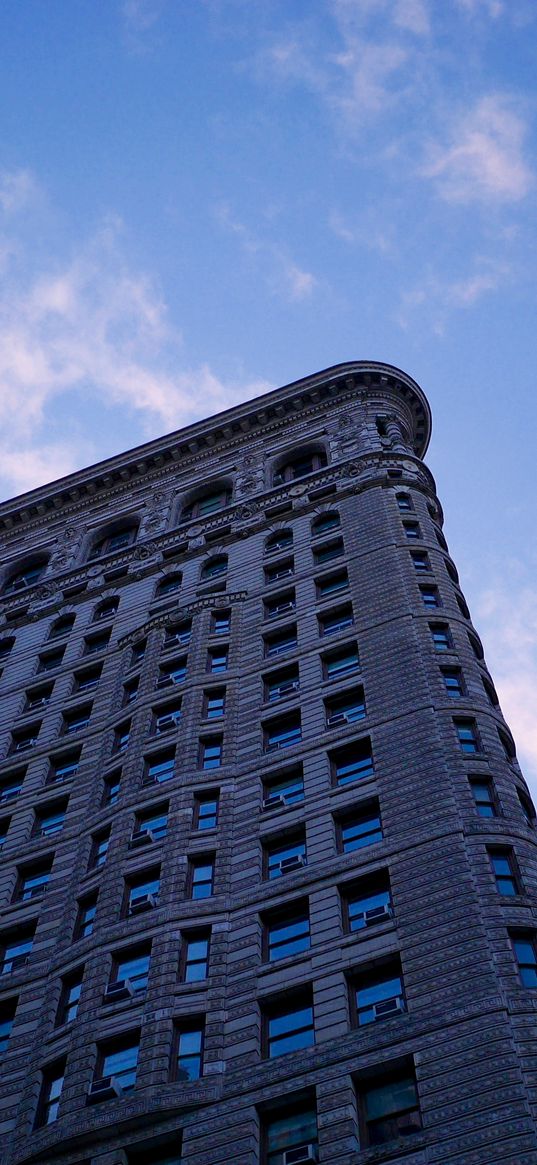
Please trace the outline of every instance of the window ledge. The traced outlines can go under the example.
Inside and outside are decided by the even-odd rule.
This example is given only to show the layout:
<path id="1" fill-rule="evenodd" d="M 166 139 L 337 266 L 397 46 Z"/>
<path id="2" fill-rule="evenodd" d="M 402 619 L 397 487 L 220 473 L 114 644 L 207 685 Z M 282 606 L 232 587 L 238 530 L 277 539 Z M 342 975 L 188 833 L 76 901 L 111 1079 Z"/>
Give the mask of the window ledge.
<path id="1" fill-rule="evenodd" d="M 423 1131 L 406 1138 L 400 1138 L 384 1145 L 360 1151 L 356 1158 L 357 1165 L 374 1165 L 386 1161 L 394 1160 L 398 1162 L 403 1156 L 426 1148 L 429 1143 L 429 1137 Z"/>
<path id="2" fill-rule="evenodd" d="M 286 970 L 298 965 L 311 962 L 312 951 L 310 946 L 308 950 L 295 955 L 291 955 L 272 962 L 264 962 L 258 968 L 257 973 L 258 979 L 267 977 L 281 970 Z"/>

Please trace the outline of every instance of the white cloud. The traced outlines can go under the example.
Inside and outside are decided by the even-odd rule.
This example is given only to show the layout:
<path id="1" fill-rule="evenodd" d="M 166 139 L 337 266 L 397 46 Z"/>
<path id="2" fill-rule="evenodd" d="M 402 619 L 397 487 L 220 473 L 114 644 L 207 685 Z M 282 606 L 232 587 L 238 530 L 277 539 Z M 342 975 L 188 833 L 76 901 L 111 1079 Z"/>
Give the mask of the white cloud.
<path id="1" fill-rule="evenodd" d="M 505 5 L 503 0 L 456 0 L 459 7 L 471 16 L 484 15 L 497 20 L 505 11 Z"/>
<path id="2" fill-rule="evenodd" d="M 7 215 L 19 212 L 27 208 L 34 200 L 38 192 L 38 186 L 30 171 L 22 169 L 21 170 L 0 172 L 0 210 Z"/>
<path id="3" fill-rule="evenodd" d="M 127 32 L 138 35 L 146 32 L 156 24 L 163 10 L 164 0 L 124 0 L 122 7 L 122 16 Z"/>
<path id="4" fill-rule="evenodd" d="M 295 302 L 308 298 L 318 286 L 319 282 L 314 274 L 298 266 L 282 246 L 269 240 L 260 239 L 243 223 L 234 216 L 228 205 L 219 205 L 216 212 L 217 218 L 223 227 L 238 238 L 243 251 L 263 263 L 265 270 L 265 277 L 274 294 Z"/>
<path id="5" fill-rule="evenodd" d="M 417 35 L 425 35 L 429 33 L 430 29 L 430 17 L 428 5 L 425 0 L 396 0 L 393 17 L 394 21 L 396 25 Z"/>
<path id="6" fill-rule="evenodd" d="M 503 203 L 519 201 L 528 193 L 533 183 L 533 175 L 523 153 L 527 127 L 521 115 L 515 111 L 512 102 L 500 94 L 490 94 L 479 101 L 476 106 L 457 119 L 452 127 L 448 142 L 443 145 L 437 143 L 430 147 L 429 158 L 421 170 L 422 176 L 436 180 L 441 197 L 451 202 L 468 203 L 479 201 Z"/>
<path id="7" fill-rule="evenodd" d="M 474 307 L 483 296 L 496 290 L 511 278 L 512 273 L 508 265 L 484 258 L 475 262 L 474 269 L 459 279 L 451 279 L 441 278 L 437 273 L 429 272 L 420 283 L 414 287 L 407 288 L 402 292 L 396 320 L 405 331 L 409 326 L 416 311 L 428 312 L 431 318 L 431 325 L 434 332 L 439 335 L 443 335 L 448 317 L 455 309 L 468 309 Z"/>

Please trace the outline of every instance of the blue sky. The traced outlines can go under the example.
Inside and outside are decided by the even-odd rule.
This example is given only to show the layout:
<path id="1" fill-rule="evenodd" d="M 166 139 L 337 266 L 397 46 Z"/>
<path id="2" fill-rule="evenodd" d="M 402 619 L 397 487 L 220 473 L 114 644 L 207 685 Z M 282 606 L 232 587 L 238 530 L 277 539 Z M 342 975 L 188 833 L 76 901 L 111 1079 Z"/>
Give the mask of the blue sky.
<path id="1" fill-rule="evenodd" d="M 2 497 L 18 493 L 270 388 L 347 359 L 391 361 L 419 380 L 433 405 L 434 436 L 428 457 L 446 513 L 446 534 L 527 774 L 537 784 L 537 556 L 535 532 L 535 254 L 537 11 L 534 0 L 48 0 L 5 0 L 0 11 L 0 470 Z"/>

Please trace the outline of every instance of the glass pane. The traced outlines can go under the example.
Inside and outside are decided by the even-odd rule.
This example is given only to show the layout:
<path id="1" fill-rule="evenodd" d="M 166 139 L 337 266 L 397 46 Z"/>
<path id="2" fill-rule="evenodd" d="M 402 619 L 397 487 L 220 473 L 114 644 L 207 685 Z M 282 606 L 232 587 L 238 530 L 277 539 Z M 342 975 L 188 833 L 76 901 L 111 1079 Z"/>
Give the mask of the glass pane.
<path id="1" fill-rule="evenodd" d="M 413 1080 L 409 1077 L 397 1080 L 370 1088 L 365 1093 L 365 1107 L 367 1119 L 374 1120 L 416 1106 L 417 1102 L 416 1088 Z"/>

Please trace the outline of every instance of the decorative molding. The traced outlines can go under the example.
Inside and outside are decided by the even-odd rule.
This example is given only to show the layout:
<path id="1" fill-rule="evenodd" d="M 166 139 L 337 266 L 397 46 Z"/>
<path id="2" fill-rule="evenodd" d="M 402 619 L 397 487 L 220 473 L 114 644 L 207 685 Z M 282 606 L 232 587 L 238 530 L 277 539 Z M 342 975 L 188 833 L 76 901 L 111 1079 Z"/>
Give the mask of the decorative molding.
<path id="1" fill-rule="evenodd" d="M 245 601 L 248 596 L 248 591 L 239 591 L 237 592 L 221 592 L 216 595 L 208 595 L 197 599 L 180 608 L 176 608 L 171 615 L 169 610 L 161 612 L 150 618 L 141 626 L 130 632 L 125 636 L 118 640 L 117 647 L 121 649 L 134 643 L 138 640 L 145 637 L 152 630 L 160 628 L 172 628 L 180 623 L 190 616 L 206 609 L 225 608 L 234 604 Z"/>

